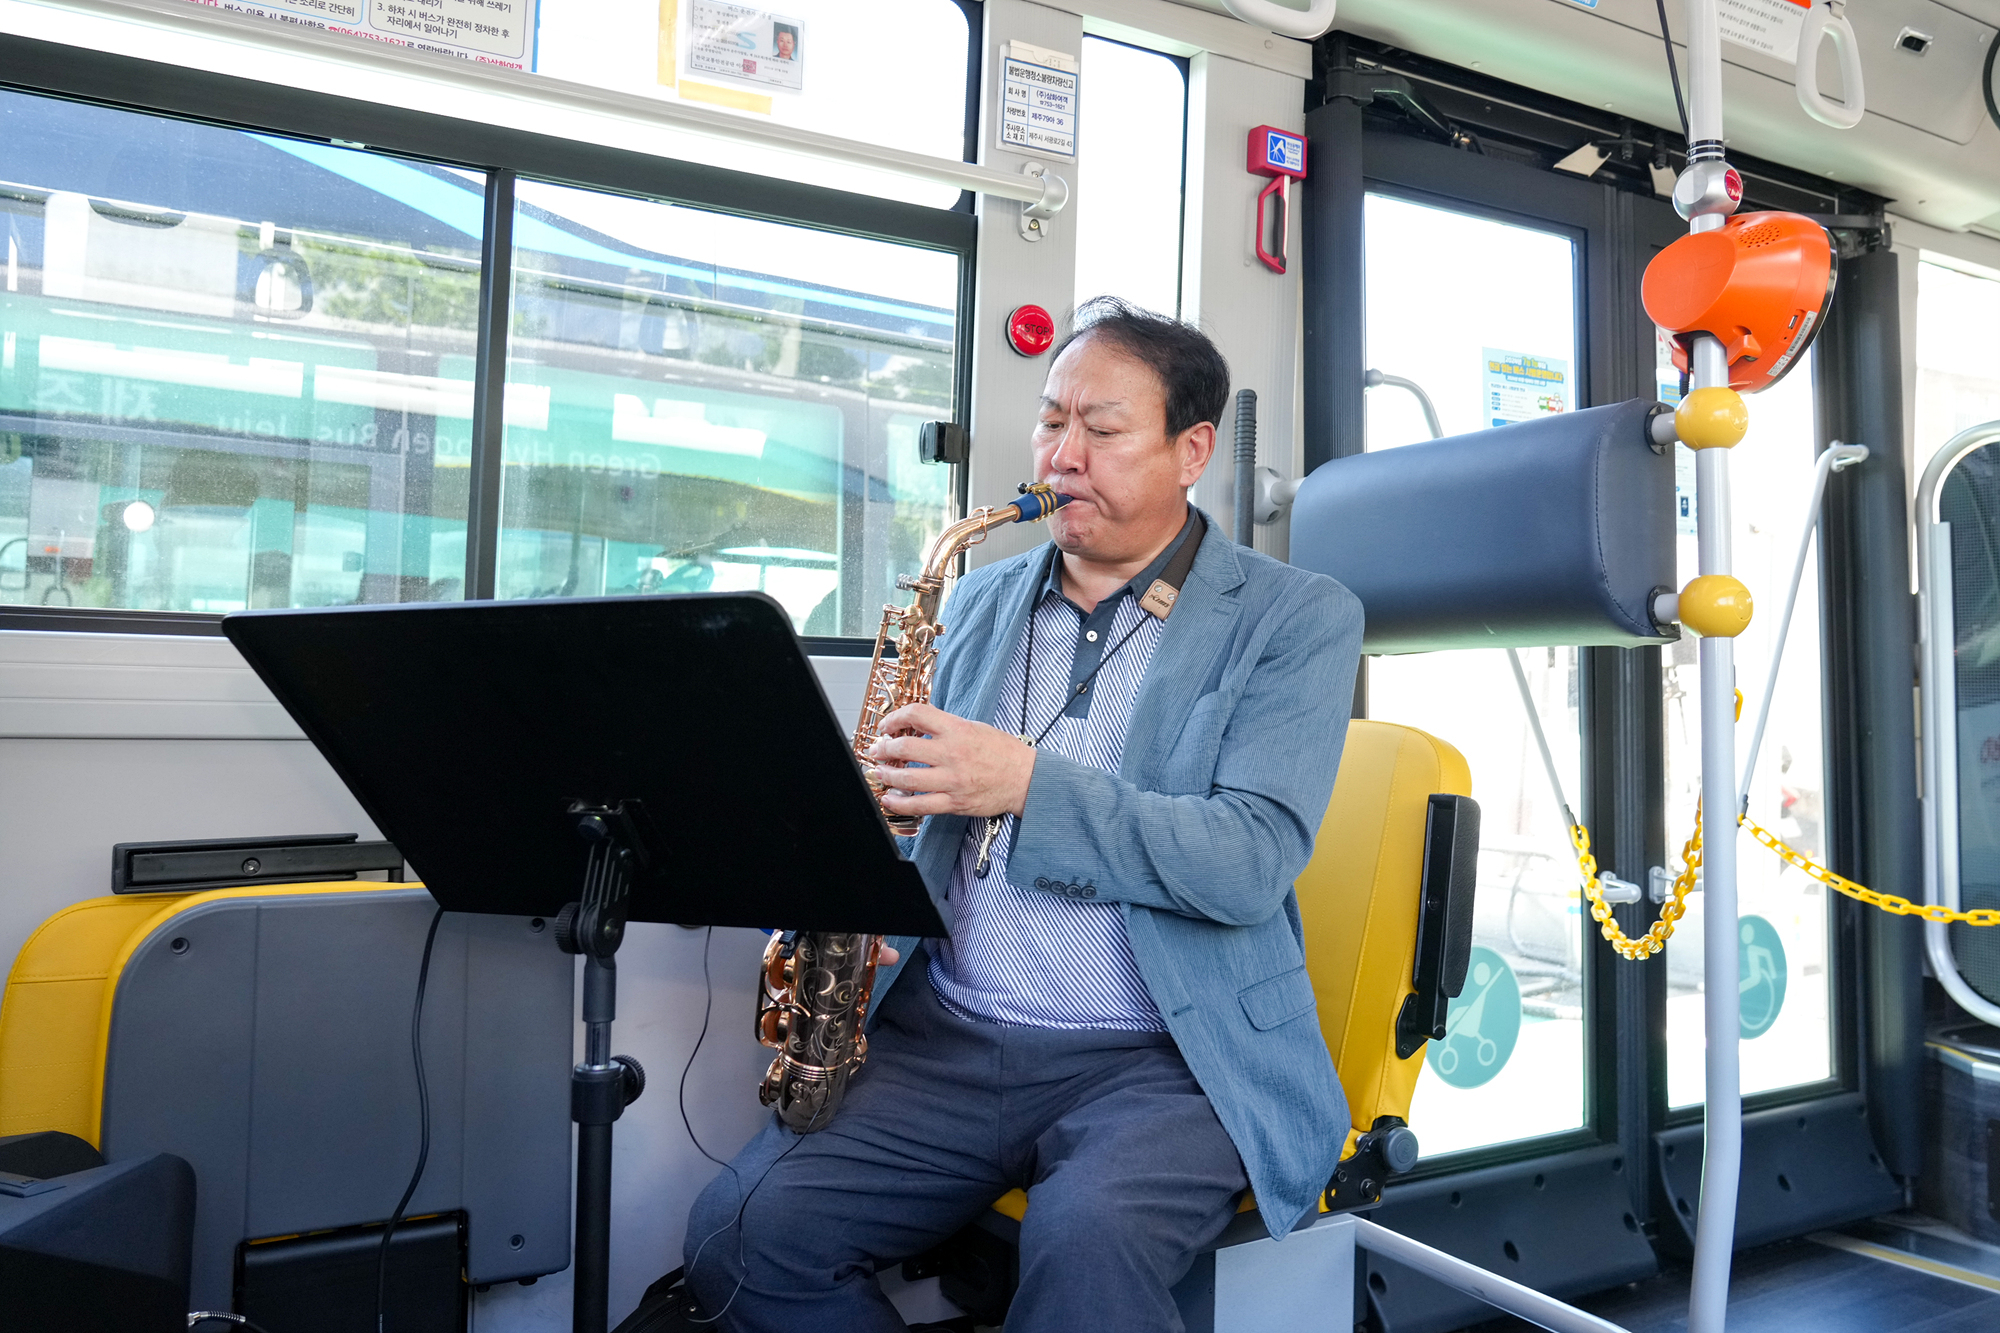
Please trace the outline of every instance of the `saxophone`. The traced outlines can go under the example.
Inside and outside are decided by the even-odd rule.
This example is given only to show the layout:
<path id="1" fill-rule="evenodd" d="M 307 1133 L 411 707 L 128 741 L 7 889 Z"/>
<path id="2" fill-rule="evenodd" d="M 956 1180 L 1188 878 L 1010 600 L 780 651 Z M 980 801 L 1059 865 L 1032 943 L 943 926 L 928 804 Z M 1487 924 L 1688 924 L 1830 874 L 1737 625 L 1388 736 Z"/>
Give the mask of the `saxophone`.
<path id="1" fill-rule="evenodd" d="M 866 1059 L 865 1023 L 882 937 L 859 933 L 793 932 L 772 936 L 761 969 L 756 1025 L 759 1042 L 778 1051 L 759 1088 L 760 1101 L 775 1107 L 782 1123 L 801 1134 L 824 1128 L 840 1104 L 851 1073 Z M 1041 483 L 1021 485 L 1021 498 L 1000 506 L 982 508 L 946 529 L 930 544 L 921 575 L 898 577 L 897 588 L 914 594 L 908 607 L 885 606 L 852 749 L 865 771 L 874 765 L 867 753 L 880 737 L 883 719 L 901 706 L 929 701 L 938 640 L 946 627 L 937 619 L 958 555 L 998 526 L 1045 519 L 1069 499 Z M 883 812 L 887 824 L 897 836 L 914 836 L 923 818 Z M 869 784 L 878 801 L 886 788 L 871 779 Z"/>

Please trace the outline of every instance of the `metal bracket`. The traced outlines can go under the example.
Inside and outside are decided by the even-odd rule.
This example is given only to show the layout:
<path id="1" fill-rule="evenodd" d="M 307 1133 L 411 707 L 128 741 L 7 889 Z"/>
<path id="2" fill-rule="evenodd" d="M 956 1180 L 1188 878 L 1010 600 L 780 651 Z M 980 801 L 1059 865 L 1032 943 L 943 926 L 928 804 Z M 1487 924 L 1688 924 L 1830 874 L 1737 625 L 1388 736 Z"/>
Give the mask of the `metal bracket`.
<path id="1" fill-rule="evenodd" d="M 1255 470 L 1256 486 L 1253 507 L 1254 520 L 1259 526 L 1272 524 L 1293 502 L 1302 484 L 1300 479 L 1286 479 L 1269 466 L 1258 466 Z"/>
<path id="2" fill-rule="evenodd" d="M 1043 191 L 1041 198 L 1035 201 L 1023 203 L 1019 224 L 1019 233 L 1022 239 L 1031 242 L 1039 242 L 1047 233 L 1048 225 L 1068 203 L 1069 188 L 1065 179 L 1054 174 L 1045 162 L 1030 161 L 1023 164 L 1022 173 L 1042 181 Z"/>
<path id="3" fill-rule="evenodd" d="M 1621 879 L 1609 873 L 1600 873 L 1598 879 L 1601 895 L 1607 903 L 1622 904 L 1635 903 L 1641 900 L 1642 892 L 1638 885 Z"/>
<path id="4" fill-rule="evenodd" d="M 1662 866 L 1651 866 L 1648 872 L 1647 898 L 1656 905 L 1664 903 L 1671 894 L 1679 874 Z M 1690 892 L 1700 892 L 1704 886 L 1702 870 L 1698 867 Z"/>

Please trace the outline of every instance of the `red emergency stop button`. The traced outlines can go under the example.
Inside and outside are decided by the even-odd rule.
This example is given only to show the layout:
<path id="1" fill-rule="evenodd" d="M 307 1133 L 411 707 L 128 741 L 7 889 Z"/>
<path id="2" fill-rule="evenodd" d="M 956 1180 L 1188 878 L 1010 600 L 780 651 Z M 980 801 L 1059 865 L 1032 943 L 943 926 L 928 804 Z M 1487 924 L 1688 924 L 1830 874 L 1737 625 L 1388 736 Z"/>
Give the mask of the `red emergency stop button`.
<path id="1" fill-rule="evenodd" d="M 1039 305 L 1025 304 L 1014 309 L 1007 318 L 1007 334 L 1010 345 L 1018 354 L 1029 357 L 1037 356 L 1047 351 L 1055 341 L 1055 323 L 1047 310 Z"/>

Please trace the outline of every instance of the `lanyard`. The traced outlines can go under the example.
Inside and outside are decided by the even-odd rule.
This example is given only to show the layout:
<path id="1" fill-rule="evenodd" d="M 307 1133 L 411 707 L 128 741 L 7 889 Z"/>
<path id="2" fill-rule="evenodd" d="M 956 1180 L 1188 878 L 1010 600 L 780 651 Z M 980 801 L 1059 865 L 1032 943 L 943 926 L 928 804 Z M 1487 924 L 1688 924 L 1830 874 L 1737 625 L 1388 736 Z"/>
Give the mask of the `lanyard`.
<path id="1" fill-rule="evenodd" d="M 1044 726 L 1031 739 L 1027 734 L 1027 711 L 1033 665 L 1035 622 L 1041 605 L 1039 598 L 1028 618 L 1026 650 L 1022 688 L 1020 739 L 1032 747 L 1038 746 L 1066 712 L 1069 702 L 1085 693 L 1108 662 L 1146 625 L 1143 616 L 1108 650 Z M 1164 622 L 1171 613 L 1207 531 L 1205 522 L 1199 530 L 1191 534 L 1138 601 L 1145 612 Z M 991 848 L 1004 821 L 1004 816 L 988 817 L 981 835 L 975 876 L 983 880 L 989 872 Z"/>

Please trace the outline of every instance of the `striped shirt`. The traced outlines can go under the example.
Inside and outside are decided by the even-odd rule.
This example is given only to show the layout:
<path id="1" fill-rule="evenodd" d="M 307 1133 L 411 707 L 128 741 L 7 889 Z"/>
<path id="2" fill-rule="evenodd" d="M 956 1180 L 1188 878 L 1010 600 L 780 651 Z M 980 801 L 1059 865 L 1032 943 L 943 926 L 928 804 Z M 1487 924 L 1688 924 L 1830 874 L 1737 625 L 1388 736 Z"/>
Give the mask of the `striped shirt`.
<path id="1" fill-rule="evenodd" d="M 949 887 L 955 922 L 950 939 L 931 942 L 930 980 L 943 1002 L 961 1015 L 1005 1024 L 1066 1029 L 1167 1030 L 1137 968 L 1119 904 L 1078 900 L 1009 882 L 1008 859 L 1019 820 L 1008 814 L 992 844 L 988 874 L 982 879 L 976 869 L 987 820 L 970 820 Z M 1087 614 L 1062 593 L 1060 554 L 1051 545 L 1040 597 L 1031 615 L 1033 653 L 1026 628 L 1017 642 L 990 724 L 1004 731 L 1033 737 L 1055 718 L 1038 747 L 1105 773 L 1117 773 L 1138 693 L 1165 623 L 1142 609 L 1138 600 L 1184 542 L 1199 535 L 1200 518 L 1192 512 L 1180 535 L 1149 567 Z M 1076 689 L 1102 663 L 1099 673 L 1081 696 Z"/>

